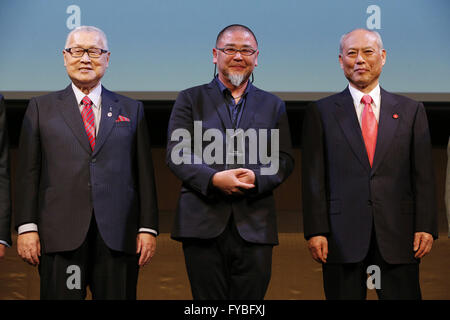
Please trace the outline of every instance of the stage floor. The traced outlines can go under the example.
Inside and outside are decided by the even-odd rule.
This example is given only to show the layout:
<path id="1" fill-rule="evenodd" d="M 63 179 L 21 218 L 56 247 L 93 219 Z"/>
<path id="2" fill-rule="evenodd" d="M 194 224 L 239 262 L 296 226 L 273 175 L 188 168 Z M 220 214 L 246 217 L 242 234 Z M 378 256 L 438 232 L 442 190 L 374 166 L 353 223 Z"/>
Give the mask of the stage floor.
<path id="1" fill-rule="evenodd" d="M 279 233 L 280 245 L 274 248 L 273 256 L 272 277 L 266 297 L 267 300 L 324 300 L 321 266 L 312 260 L 307 249 L 302 233 Z M 138 300 L 187 300 L 192 299 L 190 288 L 185 268 L 181 244 L 170 239 L 169 233 L 163 233 L 158 237 L 157 252 L 150 264 L 140 270 L 138 285 Z M 6 300 L 39 299 L 39 277 L 37 268 L 28 265 L 18 257 L 15 245 L 8 250 L 5 259 L 0 262 L 0 300 Z M 423 299 L 450 300 L 450 240 L 445 233 L 441 233 L 439 239 L 434 242 L 432 252 L 421 261 L 420 278 Z M 377 299 L 375 290 L 368 290 L 368 300 Z"/>

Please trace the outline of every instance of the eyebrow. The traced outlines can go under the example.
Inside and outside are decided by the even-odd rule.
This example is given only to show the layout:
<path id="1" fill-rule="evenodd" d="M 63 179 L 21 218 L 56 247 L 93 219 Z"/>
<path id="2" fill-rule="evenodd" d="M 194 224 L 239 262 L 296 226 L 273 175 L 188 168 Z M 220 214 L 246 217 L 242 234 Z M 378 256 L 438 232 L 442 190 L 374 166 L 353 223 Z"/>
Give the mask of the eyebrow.
<path id="1" fill-rule="evenodd" d="M 106 50 L 102 48 L 104 47 L 102 46 L 90 46 L 86 47 L 81 45 L 75 44 L 77 45 L 72 45 L 67 48 L 75 48 L 90 49 L 101 49 Z"/>
<path id="2" fill-rule="evenodd" d="M 376 49 L 375 47 L 371 46 L 367 46 L 362 48 L 361 49 L 352 47 L 349 48 L 345 51 L 354 50 L 361 50 L 372 49 Z"/>
<path id="3" fill-rule="evenodd" d="M 230 46 L 234 46 L 235 48 L 236 44 L 232 43 L 228 43 L 223 45 L 225 46 L 223 47 Z M 244 47 L 253 48 L 251 45 L 245 44 L 241 46 Z"/>

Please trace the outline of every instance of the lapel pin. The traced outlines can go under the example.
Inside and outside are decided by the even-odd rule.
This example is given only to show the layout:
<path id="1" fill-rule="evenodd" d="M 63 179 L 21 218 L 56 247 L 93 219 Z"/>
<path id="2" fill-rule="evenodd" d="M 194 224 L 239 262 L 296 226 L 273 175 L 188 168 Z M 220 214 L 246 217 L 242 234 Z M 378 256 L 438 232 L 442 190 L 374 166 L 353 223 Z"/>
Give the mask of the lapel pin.
<path id="1" fill-rule="evenodd" d="M 108 112 L 107 116 L 110 117 L 112 117 L 112 112 Z"/>
<path id="2" fill-rule="evenodd" d="M 395 119 L 398 119 L 399 117 L 399 116 L 396 112 L 395 115 L 394 113 L 392 117 Z"/>

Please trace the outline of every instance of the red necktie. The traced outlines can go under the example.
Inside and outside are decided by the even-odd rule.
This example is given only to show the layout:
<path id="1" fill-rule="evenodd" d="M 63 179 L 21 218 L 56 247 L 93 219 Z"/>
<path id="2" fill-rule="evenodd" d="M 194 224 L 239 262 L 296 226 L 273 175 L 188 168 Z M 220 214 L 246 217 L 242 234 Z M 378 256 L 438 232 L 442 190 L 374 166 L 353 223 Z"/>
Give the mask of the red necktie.
<path id="1" fill-rule="evenodd" d="M 94 150 L 95 144 L 95 128 L 94 115 L 92 109 L 92 102 L 88 96 L 85 96 L 82 101 L 84 107 L 81 113 L 85 128 L 91 147 L 92 150 Z"/>
<path id="2" fill-rule="evenodd" d="M 371 168 L 372 167 L 377 137 L 377 123 L 376 118 L 371 106 L 372 100 L 371 95 L 364 95 L 361 100 L 364 106 L 361 125 L 362 129 L 362 133 L 364 140 L 370 164 Z"/>

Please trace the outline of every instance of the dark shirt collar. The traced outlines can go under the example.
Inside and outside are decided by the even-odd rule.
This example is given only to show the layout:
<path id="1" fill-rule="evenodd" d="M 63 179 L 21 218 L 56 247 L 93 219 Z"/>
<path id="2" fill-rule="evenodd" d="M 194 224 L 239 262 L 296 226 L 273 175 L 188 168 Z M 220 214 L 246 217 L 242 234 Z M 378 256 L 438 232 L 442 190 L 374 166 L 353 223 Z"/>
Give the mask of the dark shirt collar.
<path id="1" fill-rule="evenodd" d="M 216 77 L 214 79 L 220 90 L 225 97 L 231 96 L 231 92 L 230 91 L 222 82 L 218 77 L 217 74 Z M 246 96 L 250 90 L 250 89 L 252 85 L 250 81 L 248 81 L 247 84 L 246 88 L 242 96 L 242 97 L 246 97 Z"/>

